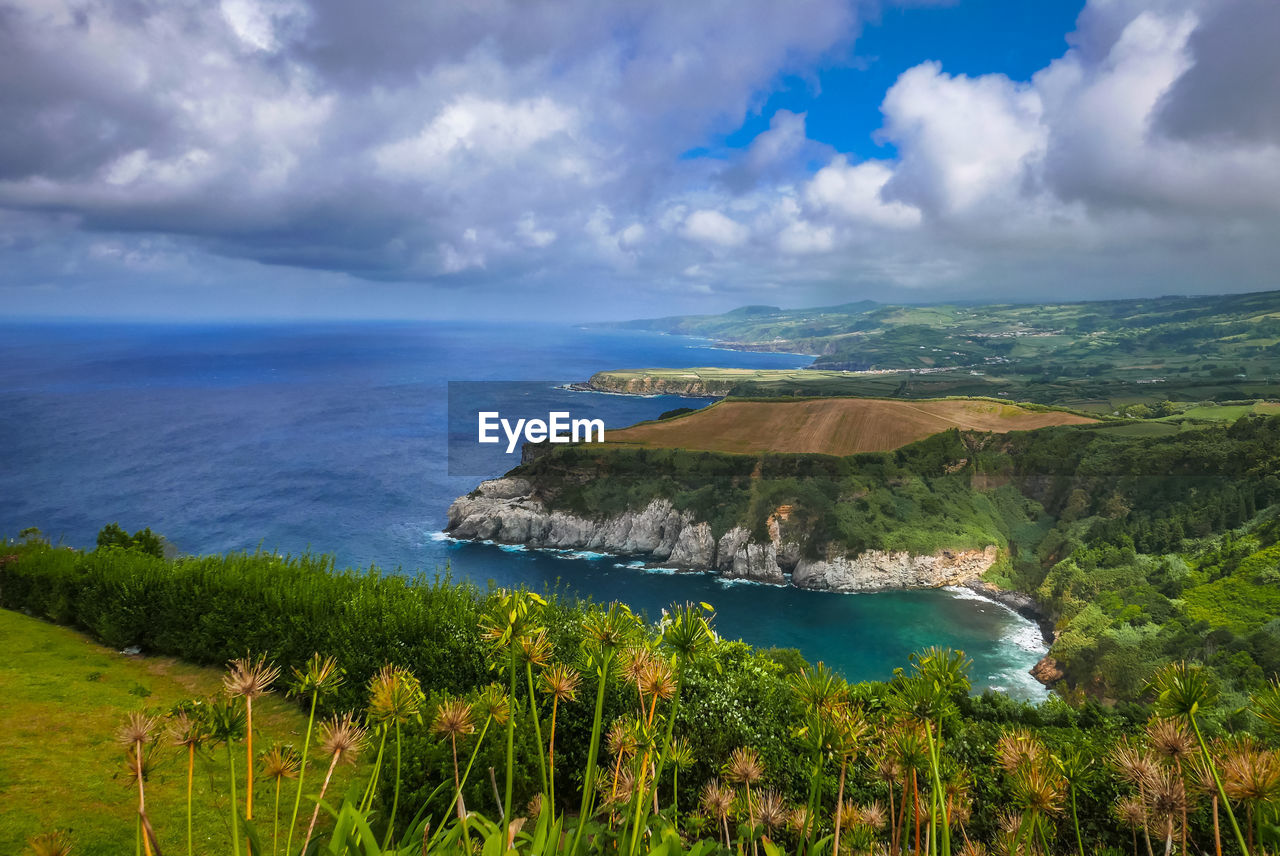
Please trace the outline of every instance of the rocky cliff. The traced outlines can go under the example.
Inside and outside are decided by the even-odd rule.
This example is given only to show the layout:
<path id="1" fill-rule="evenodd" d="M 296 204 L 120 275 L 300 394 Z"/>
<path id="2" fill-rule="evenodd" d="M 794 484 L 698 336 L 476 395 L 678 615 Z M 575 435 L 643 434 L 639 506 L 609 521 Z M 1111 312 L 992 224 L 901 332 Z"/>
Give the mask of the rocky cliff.
<path id="1" fill-rule="evenodd" d="M 922 556 L 899 552 L 869 551 L 854 557 L 833 553 L 814 559 L 802 556 L 798 544 L 783 540 L 778 526 L 770 525 L 770 541 L 752 541 L 746 528 L 735 527 L 716 539 L 708 523 L 695 520 L 689 512 L 676 511 L 666 499 L 654 499 L 644 509 L 595 520 L 548 508 L 525 479 L 509 477 L 483 482 L 474 492 L 458 499 L 449 507 L 447 532 L 453 537 L 543 548 L 587 550 L 632 557 L 689 571 L 715 572 L 723 577 L 834 591 L 862 591 L 933 587 L 966 583 L 980 577 L 998 558 L 995 545 L 982 550 L 948 551 Z"/>

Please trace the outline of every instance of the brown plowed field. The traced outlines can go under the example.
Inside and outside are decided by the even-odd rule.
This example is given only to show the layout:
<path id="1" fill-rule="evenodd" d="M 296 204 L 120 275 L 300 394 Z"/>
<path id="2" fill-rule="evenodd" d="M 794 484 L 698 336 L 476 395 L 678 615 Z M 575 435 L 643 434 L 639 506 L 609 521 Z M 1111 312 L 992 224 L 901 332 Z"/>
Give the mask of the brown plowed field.
<path id="1" fill-rule="evenodd" d="M 1013 404 L 974 400 L 915 401 L 843 398 L 786 402 L 725 401 L 687 416 L 607 432 L 606 441 L 634 445 L 736 453 L 817 453 L 843 456 L 860 452 L 892 450 L 941 431 L 956 428 L 1000 433 L 1059 425 L 1087 424 L 1096 420 L 1061 411 L 1031 411 Z"/>

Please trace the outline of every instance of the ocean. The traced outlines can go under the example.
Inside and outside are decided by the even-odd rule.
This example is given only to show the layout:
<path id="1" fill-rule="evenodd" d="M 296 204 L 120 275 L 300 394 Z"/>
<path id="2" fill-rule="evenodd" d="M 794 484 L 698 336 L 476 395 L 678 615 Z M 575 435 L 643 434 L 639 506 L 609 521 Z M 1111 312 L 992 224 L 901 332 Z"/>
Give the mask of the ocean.
<path id="1" fill-rule="evenodd" d="M 622 600 L 654 617 L 669 603 L 700 599 L 716 607 L 719 634 L 758 645 L 793 647 L 855 679 L 887 679 L 911 652 L 934 643 L 963 649 L 974 662 L 974 686 L 1003 689 L 1020 698 L 1042 699 L 1046 691 L 1026 673 L 1045 650 L 1036 626 L 1005 608 L 967 592 L 939 590 L 868 594 L 834 594 L 747 583 L 728 584 L 712 576 L 641 570 L 619 557 L 454 542 L 441 534 L 450 501 L 518 463 L 518 455 L 466 442 L 471 423 L 456 401 L 464 393 L 470 406 L 528 417 L 562 409 L 618 427 L 709 400 L 583 393 L 563 388 L 604 368 L 709 366 L 792 369 L 810 361 L 798 355 L 744 353 L 713 348 L 709 341 L 644 332 L 468 322 L 277 324 L 273 325 L 11 324 L 0 325 L 0 536 L 34 525 L 66 545 L 91 546 L 100 527 L 114 521 L 132 531 L 148 525 L 188 553 L 262 549 L 335 553 L 338 563 L 408 573 L 441 571 L 482 584 L 546 586 L 601 601 Z M 449 412 L 449 382 L 473 382 L 454 388 L 455 407 Z"/>

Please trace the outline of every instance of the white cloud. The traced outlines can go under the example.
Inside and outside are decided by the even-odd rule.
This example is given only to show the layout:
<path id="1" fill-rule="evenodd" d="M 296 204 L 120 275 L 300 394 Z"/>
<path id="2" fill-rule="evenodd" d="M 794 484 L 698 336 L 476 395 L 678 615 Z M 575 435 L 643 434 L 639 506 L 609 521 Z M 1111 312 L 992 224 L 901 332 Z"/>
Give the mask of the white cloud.
<path id="1" fill-rule="evenodd" d="M 841 155 L 817 172 L 805 189 L 805 200 L 813 206 L 830 211 L 851 221 L 873 225 L 897 228 L 916 226 L 922 221 L 920 209 L 898 201 L 886 201 L 883 197 L 884 187 L 893 175 L 893 168 L 885 162 L 871 161 L 850 165 L 846 156 Z"/>
<path id="2" fill-rule="evenodd" d="M 887 185 L 888 196 L 943 216 L 963 213 L 983 203 L 1004 203 L 1022 193 L 1029 166 L 1043 155 L 1047 133 L 1040 119 L 1043 110 L 1039 93 L 1030 87 L 1014 83 L 1000 74 L 973 78 L 944 74 L 939 63 L 929 62 L 904 72 L 886 95 L 882 109 L 885 115 L 884 136 L 900 148 L 901 162 Z"/>
<path id="3" fill-rule="evenodd" d="M 689 239 L 702 244 L 725 248 L 742 246 L 748 240 L 749 230 L 740 223 L 715 210 L 701 209 L 691 213 L 684 222 L 683 234 Z"/>
<path id="4" fill-rule="evenodd" d="M 381 169 L 394 175 L 432 177 L 449 170 L 455 153 L 472 153 L 483 164 L 504 165 L 544 140 L 569 131 L 573 125 L 573 112 L 547 97 L 525 99 L 511 103 L 472 97 L 462 97 L 447 106 L 417 135 L 382 146 L 375 151 L 374 158 Z"/>

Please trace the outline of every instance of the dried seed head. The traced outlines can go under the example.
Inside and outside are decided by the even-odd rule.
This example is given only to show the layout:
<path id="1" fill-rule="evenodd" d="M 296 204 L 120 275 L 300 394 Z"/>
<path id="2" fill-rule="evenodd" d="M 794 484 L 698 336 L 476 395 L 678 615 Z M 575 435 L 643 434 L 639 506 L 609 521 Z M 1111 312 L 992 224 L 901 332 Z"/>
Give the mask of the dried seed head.
<path id="1" fill-rule="evenodd" d="M 701 798 L 701 805 L 707 813 L 721 820 L 727 817 L 734 798 L 733 790 L 722 786 L 717 779 L 712 779 L 703 786 Z"/>
<path id="2" fill-rule="evenodd" d="M 645 665 L 640 672 L 639 681 L 641 691 L 646 695 L 666 700 L 671 699 L 675 692 L 676 684 L 672 670 L 664 660 L 656 658 Z"/>
<path id="3" fill-rule="evenodd" d="M 1222 765 L 1222 781 L 1224 789 L 1230 798 L 1254 804 L 1270 802 L 1280 797 L 1280 754 L 1272 750 L 1265 750 L 1254 744 L 1231 751 L 1224 757 Z"/>
<path id="4" fill-rule="evenodd" d="M 367 735 L 367 729 L 355 722 L 353 714 L 348 713 L 340 716 L 336 715 L 321 726 L 319 740 L 324 755 L 330 758 L 336 758 L 338 762 L 354 764 L 359 754 L 365 746 Z"/>
<path id="5" fill-rule="evenodd" d="M 134 748 L 144 746 L 152 741 L 159 722 L 157 717 L 134 711 L 129 713 L 124 724 L 117 733 L 117 742 L 129 748 Z"/>
<path id="6" fill-rule="evenodd" d="M 1174 770 L 1166 767 L 1159 767 L 1148 781 L 1144 791 L 1146 811 L 1152 817 L 1161 821 L 1180 817 L 1188 807 L 1188 801 L 1184 783 Z"/>
<path id="7" fill-rule="evenodd" d="M 1111 763 L 1124 780 L 1135 786 L 1144 784 L 1154 773 L 1158 765 L 1153 757 L 1145 747 L 1126 739 L 1117 744 L 1111 755 Z"/>
<path id="8" fill-rule="evenodd" d="M 260 755 L 259 759 L 264 777 L 277 783 L 285 779 L 293 779 L 298 777 L 300 766 L 300 758 L 292 746 L 277 744 L 271 747 Z"/>
<path id="9" fill-rule="evenodd" d="M 203 722 L 186 711 L 181 711 L 172 718 L 169 724 L 169 734 L 171 742 L 177 746 L 192 748 L 200 748 L 208 738 L 207 730 Z"/>
<path id="10" fill-rule="evenodd" d="M 887 822 L 887 815 L 884 806 L 878 801 L 874 801 L 859 810 L 859 817 L 861 824 L 869 828 L 874 831 L 878 831 L 884 828 Z"/>
<path id="11" fill-rule="evenodd" d="M 764 775 L 764 769 L 759 755 L 754 749 L 747 747 L 739 747 L 732 752 L 728 761 L 724 766 L 722 772 L 727 781 L 737 784 L 751 785 L 758 781 Z"/>
<path id="12" fill-rule="evenodd" d="M 788 812 L 783 797 L 771 789 L 760 794 L 757 799 L 757 818 L 767 831 L 772 831 L 784 825 L 786 821 Z"/>
<path id="13" fill-rule="evenodd" d="M 554 697 L 558 702 L 570 702 L 575 700 L 581 680 L 580 672 L 564 664 L 557 664 L 540 674 L 540 685 L 543 692 Z"/>
<path id="14" fill-rule="evenodd" d="M 1135 796 L 1120 798 L 1114 805 L 1113 810 L 1118 821 L 1131 829 L 1137 830 L 1143 827 L 1146 822 L 1146 813 L 1142 801 Z"/>
<path id="15" fill-rule="evenodd" d="M 1173 720 L 1165 719 L 1155 719 L 1147 726 L 1147 737 L 1149 745 L 1160 756 L 1168 760 L 1180 764 L 1185 763 L 1196 755 L 1196 742 L 1194 737 L 1186 726 Z"/>
<path id="16" fill-rule="evenodd" d="M 431 732 L 454 739 L 474 733 L 476 729 L 473 709 L 471 705 L 460 699 L 450 699 L 441 704 L 432 720 Z"/>
<path id="17" fill-rule="evenodd" d="M 255 659 L 248 657 L 233 660 L 228 667 L 228 672 L 223 679 L 224 690 L 230 697 L 242 697 L 251 700 L 271 692 L 271 686 L 280 674 L 280 669 L 276 666 L 267 663 L 265 654 Z"/>
<path id="18" fill-rule="evenodd" d="M 1044 759 L 1045 751 L 1041 743 L 1029 732 L 1024 729 L 1014 729 L 1001 736 L 997 744 L 996 751 L 997 761 L 1004 770 L 1011 773 L 1023 767 L 1038 765 Z"/>

